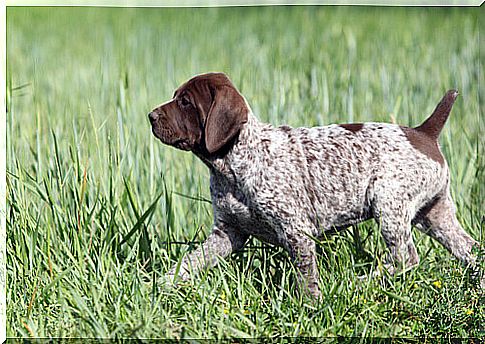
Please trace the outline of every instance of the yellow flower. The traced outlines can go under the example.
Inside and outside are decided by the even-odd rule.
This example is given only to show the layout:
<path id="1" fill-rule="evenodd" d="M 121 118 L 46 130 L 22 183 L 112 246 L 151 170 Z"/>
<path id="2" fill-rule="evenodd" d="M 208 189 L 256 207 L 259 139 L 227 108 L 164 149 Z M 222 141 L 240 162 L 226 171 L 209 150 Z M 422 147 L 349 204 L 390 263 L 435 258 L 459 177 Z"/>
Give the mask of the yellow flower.
<path id="1" fill-rule="evenodd" d="M 225 308 L 224 307 L 223 313 L 227 315 L 228 313 L 229 315 L 229 309 Z"/>
<path id="2" fill-rule="evenodd" d="M 225 292 L 223 290 L 220 297 L 222 300 L 225 300 L 226 298 Z"/>
<path id="3" fill-rule="evenodd" d="M 475 312 L 471 309 L 466 309 L 465 313 L 468 315 L 471 315 Z"/>
<path id="4" fill-rule="evenodd" d="M 245 315 L 249 315 L 251 312 L 247 309 L 245 309 L 244 312 Z"/>
<path id="5" fill-rule="evenodd" d="M 442 285 L 441 281 L 437 280 L 438 281 L 434 281 L 433 284 L 436 288 L 441 288 L 442 286 Z"/>

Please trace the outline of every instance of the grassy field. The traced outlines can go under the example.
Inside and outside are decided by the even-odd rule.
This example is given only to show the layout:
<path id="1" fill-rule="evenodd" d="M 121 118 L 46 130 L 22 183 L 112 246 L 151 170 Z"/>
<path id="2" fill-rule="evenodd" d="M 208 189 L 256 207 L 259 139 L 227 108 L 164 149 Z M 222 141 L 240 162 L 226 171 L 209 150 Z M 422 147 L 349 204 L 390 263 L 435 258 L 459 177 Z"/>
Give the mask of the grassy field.
<path id="1" fill-rule="evenodd" d="M 382 284 L 379 280 L 360 281 L 357 277 L 379 263 L 385 249 L 376 223 L 368 222 L 323 240 L 319 260 L 323 298 L 319 304 L 300 298 L 295 291 L 294 271 L 285 252 L 253 240 L 247 248 L 193 282 L 176 289 L 159 288 L 156 282 L 172 264 L 208 234 L 212 220 L 207 169 L 192 155 L 162 145 L 152 136 L 146 115 L 153 107 L 171 97 L 176 86 L 195 74 L 208 71 L 225 71 L 249 101 L 254 113 L 262 120 L 276 124 L 311 126 L 342 122 L 393 121 L 405 125 L 417 125 L 430 114 L 446 90 L 456 86 L 461 94 L 441 137 L 442 148 L 451 168 L 451 185 L 461 223 L 474 238 L 485 244 L 483 191 L 485 163 L 483 159 L 484 127 L 480 119 L 479 83 L 483 84 L 482 59 L 479 54 L 479 9 L 439 9 L 352 7 L 266 7 L 256 8 L 164 9 L 56 8 L 7 8 L 7 320 L 7 336 L 66 337 L 206 338 L 280 336 L 375 336 L 485 336 L 485 298 L 469 279 L 467 272 L 443 247 L 415 230 L 414 234 L 422 264 L 412 271 Z"/>

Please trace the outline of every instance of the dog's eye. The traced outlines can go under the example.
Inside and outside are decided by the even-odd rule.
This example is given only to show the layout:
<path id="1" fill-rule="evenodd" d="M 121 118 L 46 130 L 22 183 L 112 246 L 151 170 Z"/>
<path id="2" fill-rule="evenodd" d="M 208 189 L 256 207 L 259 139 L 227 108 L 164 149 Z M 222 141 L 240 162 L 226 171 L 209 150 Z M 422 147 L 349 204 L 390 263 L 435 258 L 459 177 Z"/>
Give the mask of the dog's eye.
<path id="1" fill-rule="evenodd" d="M 185 97 L 183 97 L 182 96 L 181 101 L 182 106 L 187 106 L 191 105 L 190 101 Z"/>

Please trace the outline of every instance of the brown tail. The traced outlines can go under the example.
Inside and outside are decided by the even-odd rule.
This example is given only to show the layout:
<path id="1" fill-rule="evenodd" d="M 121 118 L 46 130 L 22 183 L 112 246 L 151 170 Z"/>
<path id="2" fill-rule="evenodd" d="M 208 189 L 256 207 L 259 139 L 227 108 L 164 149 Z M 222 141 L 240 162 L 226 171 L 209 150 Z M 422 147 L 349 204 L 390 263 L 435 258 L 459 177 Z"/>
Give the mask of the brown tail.
<path id="1" fill-rule="evenodd" d="M 432 138 L 437 140 L 442 129 L 451 111 L 453 105 L 458 95 L 458 90 L 449 90 L 444 96 L 440 102 L 437 106 L 432 114 L 428 119 L 415 129 L 423 133 Z"/>

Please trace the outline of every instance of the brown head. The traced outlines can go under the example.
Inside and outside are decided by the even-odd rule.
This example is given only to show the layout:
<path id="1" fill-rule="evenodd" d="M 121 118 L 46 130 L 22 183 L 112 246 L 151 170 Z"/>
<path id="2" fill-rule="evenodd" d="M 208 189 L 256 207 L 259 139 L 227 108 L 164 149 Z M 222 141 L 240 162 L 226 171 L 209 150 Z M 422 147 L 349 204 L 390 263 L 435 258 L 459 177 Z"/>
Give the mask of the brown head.
<path id="1" fill-rule="evenodd" d="M 154 109 L 149 115 L 153 134 L 164 143 L 180 149 L 192 151 L 205 155 L 212 155 L 231 143 L 246 122 L 249 110 L 244 99 L 226 75 L 222 73 L 208 73 L 194 77 L 179 87 L 171 100 Z"/>

